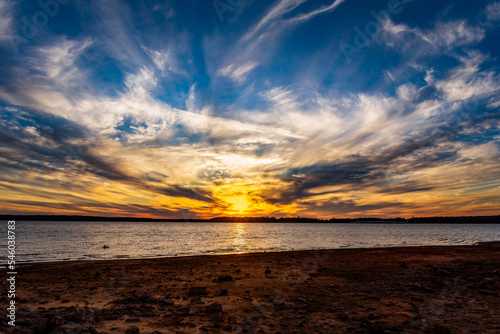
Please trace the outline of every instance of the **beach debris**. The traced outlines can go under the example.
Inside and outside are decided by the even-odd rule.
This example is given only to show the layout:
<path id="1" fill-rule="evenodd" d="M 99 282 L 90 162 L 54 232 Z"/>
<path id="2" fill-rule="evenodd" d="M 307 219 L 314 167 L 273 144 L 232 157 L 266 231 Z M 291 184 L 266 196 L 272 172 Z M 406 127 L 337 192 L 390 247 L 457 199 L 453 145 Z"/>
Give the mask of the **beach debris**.
<path id="1" fill-rule="evenodd" d="M 222 312 L 222 304 L 218 303 L 219 302 L 215 302 L 211 304 L 206 306 L 207 307 L 202 308 L 203 312 L 208 313 L 217 313 Z"/>
<path id="2" fill-rule="evenodd" d="M 139 334 L 140 332 L 139 328 L 136 326 L 132 326 L 128 328 L 127 329 L 125 333 L 126 334 Z"/>
<path id="3" fill-rule="evenodd" d="M 432 268 L 434 272 L 435 273 L 439 275 L 447 276 L 451 276 L 451 273 L 449 271 L 437 266 L 433 266 Z"/>
<path id="4" fill-rule="evenodd" d="M 273 303 L 275 307 L 279 309 L 284 308 L 285 304 L 286 303 L 282 300 L 274 300 Z"/>
<path id="5" fill-rule="evenodd" d="M 218 277 L 217 281 L 222 282 L 228 281 L 232 281 L 235 280 L 231 277 L 233 276 L 228 275 L 222 275 Z"/>
<path id="6" fill-rule="evenodd" d="M 206 288 L 206 286 L 193 286 L 195 287 L 190 287 L 188 292 L 188 296 L 196 296 L 207 295 Z"/>
<path id="7" fill-rule="evenodd" d="M 432 329 L 431 332 L 433 334 L 451 334 L 451 330 L 448 328 L 438 324 L 435 324 Z"/>
<path id="8" fill-rule="evenodd" d="M 166 295 L 166 297 L 168 297 L 172 299 L 180 299 L 180 296 L 169 293 L 169 294 Z M 174 286 L 176 285 L 171 285 Z"/>
<path id="9" fill-rule="evenodd" d="M 197 296 L 193 298 L 189 301 L 189 304 L 202 304 L 204 303 L 201 298 L 200 296 Z"/>
<path id="10" fill-rule="evenodd" d="M 219 290 L 213 295 L 217 297 L 218 296 L 226 296 L 228 295 L 228 291 L 225 289 L 221 289 L 223 290 Z"/>
<path id="11" fill-rule="evenodd" d="M 65 323 L 63 318 L 59 316 L 55 316 L 50 320 L 49 325 L 51 327 L 58 327 L 64 325 L 64 323 Z"/>
<path id="12" fill-rule="evenodd" d="M 481 282 L 477 284 L 477 287 L 481 289 L 496 289 L 496 285 L 494 280 L 490 278 L 487 278 Z"/>
<path id="13" fill-rule="evenodd" d="M 86 307 L 84 308 L 76 308 L 76 314 L 80 317 L 82 317 L 93 316 L 93 312 L 94 313 L 90 308 Z"/>
<path id="14" fill-rule="evenodd" d="M 174 302 L 170 297 L 166 296 L 167 297 L 159 298 L 159 303 L 164 304 L 169 306 L 174 305 Z"/>
<path id="15" fill-rule="evenodd" d="M 190 309 L 190 307 L 188 306 L 184 307 L 179 307 L 181 308 L 177 309 L 176 314 L 179 315 L 184 316 L 189 315 Z"/>

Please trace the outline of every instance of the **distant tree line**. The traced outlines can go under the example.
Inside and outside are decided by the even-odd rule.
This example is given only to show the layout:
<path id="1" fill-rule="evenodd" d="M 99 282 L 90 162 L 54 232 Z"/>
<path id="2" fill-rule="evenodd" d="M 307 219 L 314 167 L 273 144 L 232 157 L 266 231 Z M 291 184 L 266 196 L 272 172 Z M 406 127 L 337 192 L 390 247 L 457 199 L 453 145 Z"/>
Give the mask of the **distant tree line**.
<path id="1" fill-rule="evenodd" d="M 133 217 L 108 217 L 92 216 L 70 215 L 0 215 L 0 220 L 35 221 L 106 221 L 129 222 L 178 222 L 182 221 L 187 222 L 243 222 L 247 223 L 258 222 L 291 223 L 390 223 L 417 224 L 495 224 L 500 223 L 500 216 L 471 216 L 449 217 L 427 217 L 411 218 L 407 219 L 403 218 L 373 218 L 369 217 L 351 218 L 335 218 L 327 219 L 300 217 L 281 217 L 279 218 L 266 216 L 260 217 L 218 217 L 210 219 L 161 219 Z"/>
<path id="2" fill-rule="evenodd" d="M 420 224 L 463 224 L 467 223 L 480 224 L 491 224 L 500 223 L 500 216 L 473 216 L 451 217 L 423 217 L 406 219 L 401 217 L 393 218 L 364 217 L 356 218 L 337 218 L 325 219 L 301 217 L 283 217 L 279 218 L 266 216 L 264 217 L 216 217 L 209 220 L 213 222 L 266 222 L 289 223 L 373 223 L 397 223 Z"/>

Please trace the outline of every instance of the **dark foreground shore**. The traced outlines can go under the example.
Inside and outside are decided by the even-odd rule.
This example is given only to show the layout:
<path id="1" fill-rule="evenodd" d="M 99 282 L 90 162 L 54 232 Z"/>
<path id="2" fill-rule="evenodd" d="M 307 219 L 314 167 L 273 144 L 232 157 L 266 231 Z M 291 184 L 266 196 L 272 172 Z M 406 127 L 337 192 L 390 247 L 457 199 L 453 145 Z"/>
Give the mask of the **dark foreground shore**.
<path id="1" fill-rule="evenodd" d="M 156 259 L 31 264 L 18 267 L 16 287 L 16 327 L 7 326 L 7 280 L 1 279 L 1 332 L 40 333 L 325 333 L 500 333 L 500 243 L 486 243 L 475 246 L 428 247 L 285 252 Z"/>

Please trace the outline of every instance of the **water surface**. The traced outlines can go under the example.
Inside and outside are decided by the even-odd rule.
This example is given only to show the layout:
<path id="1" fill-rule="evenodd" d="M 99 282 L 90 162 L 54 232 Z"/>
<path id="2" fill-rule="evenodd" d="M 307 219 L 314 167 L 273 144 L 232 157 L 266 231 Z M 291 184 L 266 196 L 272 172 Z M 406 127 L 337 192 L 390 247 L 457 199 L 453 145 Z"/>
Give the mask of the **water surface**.
<path id="1" fill-rule="evenodd" d="M 444 225 L 418 224 L 339 224 L 304 223 L 199 223 L 177 222 L 173 223 L 151 222 L 24 222 L 17 221 L 16 226 L 17 249 L 16 261 L 21 262 L 65 260 L 83 260 L 179 256 L 209 254 L 297 250 L 325 248 L 352 248 L 439 245 L 468 245 L 476 242 L 500 240 L 500 224 L 448 224 Z M 5 263 L 7 238 L 0 240 L 3 251 L 1 255 L 2 263 Z M 1 222 L 0 228 L 6 232 L 6 222 Z M 102 249 L 105 244 L 109 249 Z"/>

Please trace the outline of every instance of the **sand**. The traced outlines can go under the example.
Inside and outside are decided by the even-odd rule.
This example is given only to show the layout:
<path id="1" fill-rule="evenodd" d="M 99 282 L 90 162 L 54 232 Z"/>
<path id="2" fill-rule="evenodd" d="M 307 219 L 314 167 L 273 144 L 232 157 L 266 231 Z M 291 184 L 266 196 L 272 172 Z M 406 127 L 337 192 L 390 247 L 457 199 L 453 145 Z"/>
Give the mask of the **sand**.
<path id="1" fill-rule="evenodd" d="M 500 300 L 498 290 L 500 286 L 500 242 L 471 246 L 421 247 L 374 249 L 353 249 L 242 254 L 130 260 L 92 261 L 25 264 L 18 267 L 17 288 L 17 317 L 15 331 L 3 319 L 0 332 L 39 333 L 323 333 L 500 333 Z M 6 320 L 7 290 L 6 279 L 1 281 L 1 318 Z"/>

